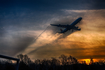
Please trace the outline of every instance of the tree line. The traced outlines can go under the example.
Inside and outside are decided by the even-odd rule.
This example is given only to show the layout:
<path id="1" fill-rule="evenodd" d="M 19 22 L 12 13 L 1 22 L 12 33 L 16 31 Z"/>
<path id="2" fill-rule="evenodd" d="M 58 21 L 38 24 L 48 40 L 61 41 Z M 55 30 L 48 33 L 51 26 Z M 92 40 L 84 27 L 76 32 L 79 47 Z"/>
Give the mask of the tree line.
<path id="1" fill-rule="evenodd" d="M 20 55 L 16 55 L 18 56 L 16 57 L 20 59 L 19 66 L 19 70 L 101 70 L 105 69 L 105 61 L 102 61 L 102 60 L 98 62 L 93 62 L 93 60 L 91 57 L 91 61 L 90 65 L 87 65 L 85 61 L 81 63 L 79 63 L 77 59 L 74 57 L 70 55 L 70 56 L 61 55 L 59 58 L 60 59 L 52 58 L 48 60 L 49 59 L 44 59 L 42 60 L 38 59 L 34 61 L 31 60 L 27 55 L 19 54 Z M 3 61 L 5 60 L 0 60 L 0 70 L 15 70 L 16 66 L 16 63 L 11 61 L 12 60 Z"/>

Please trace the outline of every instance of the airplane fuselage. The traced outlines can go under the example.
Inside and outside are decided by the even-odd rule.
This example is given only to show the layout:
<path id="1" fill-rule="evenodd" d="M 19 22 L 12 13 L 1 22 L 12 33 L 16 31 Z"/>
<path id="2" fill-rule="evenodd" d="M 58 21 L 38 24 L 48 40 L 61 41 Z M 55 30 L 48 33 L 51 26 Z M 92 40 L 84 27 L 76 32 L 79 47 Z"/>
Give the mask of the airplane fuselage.
<path id="1" fill-rule="evenodd" d="M 72 29 L 77 30 L 82 30 L 77 28 L 79 27 L 75 27 L 76 24 L 82 20 L 82 17 L 79 17 L 79 18 L 74 21 L 74 22 L 69 25 L 62 25 L 58 24 L 60 25 L 52 24 L 50 25 L 60 27 L 66 28 L 59 33 L 63 33 L 67 32 L 67 31 Z"/>
<path id="2" fill-rule="evenodd" d="M 83 17 L 79 17 L 79 18 L 75 20 L 72 24 L 69 25 L 74 26 L 83 19 L 81 18 Z"/>

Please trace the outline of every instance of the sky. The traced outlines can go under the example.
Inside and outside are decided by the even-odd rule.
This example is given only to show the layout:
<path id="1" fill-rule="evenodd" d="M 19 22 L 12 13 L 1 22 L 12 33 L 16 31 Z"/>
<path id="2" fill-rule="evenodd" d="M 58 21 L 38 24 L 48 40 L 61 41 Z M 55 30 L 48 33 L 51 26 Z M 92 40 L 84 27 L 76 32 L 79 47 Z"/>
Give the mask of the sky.
<path id="1" fill-rule="evenodd" d="M 16 55 L 21 54 L 19 53 L 26 54 L 32 59 L 41 59 L 54 57 L 56 58 L 63 54 L 68 56 L 71 55 L 76 58 L 79 59 L 95 58 L 96 59 L 104 59 L 105 57 L 105 11 L 105 0 L 0 0 L 0 54 L 8 55 L 11 56 L 16 57 Z M 64 25 L 70 24 L 78 18 L 81 17 L 82 17 L 82 21 L 76 25 L 80 28 L 81 28 L 81 31 L 75 31 L 73 32 L 69 31 L 64 34 L 59 34 L 56 32 L 60 31 L 60 28 L 50 26 L 50 24 L 66 24 Z"/>

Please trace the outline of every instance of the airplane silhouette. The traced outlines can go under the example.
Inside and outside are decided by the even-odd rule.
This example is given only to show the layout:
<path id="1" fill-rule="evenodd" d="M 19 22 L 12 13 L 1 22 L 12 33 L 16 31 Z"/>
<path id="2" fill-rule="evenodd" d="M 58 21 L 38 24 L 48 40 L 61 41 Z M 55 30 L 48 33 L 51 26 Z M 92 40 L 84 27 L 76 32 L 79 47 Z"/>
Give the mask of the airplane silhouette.
<path id="1" fill-rule="evenodd" d="M 79 30 L 80 31 L 81 29 L 82 28 L 78 29 L 78 27 L 74 26 L 82 20 L 82 17 L 79 17 L 79 18 L 74 21 L 74 22 L 69 25 L 70 24 L 65 25 L 57 24 L 59 25 L 55 24 L 50 24 L 51 26 L 55 26 L 65 28 L 64 30 L 60 29 L 62 31 L 57 33 L 63 33 L 67 32 L 67 31 L 72 29 L 72 33 L 74 29 L 75 30 Z"/>

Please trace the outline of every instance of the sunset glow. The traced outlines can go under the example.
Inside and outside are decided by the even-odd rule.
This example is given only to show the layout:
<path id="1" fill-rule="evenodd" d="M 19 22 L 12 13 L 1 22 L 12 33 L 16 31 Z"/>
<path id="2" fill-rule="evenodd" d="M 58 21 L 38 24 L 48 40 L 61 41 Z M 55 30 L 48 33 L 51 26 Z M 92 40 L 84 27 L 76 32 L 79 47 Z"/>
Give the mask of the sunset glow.
<path id="1" fill-rule="evenodd" d="M 87 64 L 91 63 L 90 62 L 89 58 L 91 57 L 96 61 L 95 59 L 104 59 L 105 57 L 105 7 L 104 0 L 102 2 L 97 0 L 96 1 L 88 0 L 85 1 L 81 0 L 75 0 L 77 1 L 71 0 L 66 0 L 68 1 L 60 0 L 61 1 L 53 0 L 54 1 L 46 0 L 42 1 L 42 2 L 34 0 L 26 1 L 20 1 L 22 0 L 16 1 L 7 1 L 2 0 L 2 3 L 0 0 L 0 49 L 1 49 L 0 53 L 2 54 L 16 57 L 19 54 L 25 54 L 29 56 L 31 60 L 38 59 L 48 59 L 52 57 L 59 58 L 59 56 L 63 54 L 68 56 L 70 55 L 80 60 L 86 61 Z M 82 29 L 80 31 L 74 30 L 70 30 L 65 33 L 60 34 L 60 29 L 64 29 L 65 28 L 59 27 L 54 27 L 49 24 L 55 24 L 60 25 L 58 24 L 65 25 L 69 25 L 73 22 L 80 17 L 82 17 L 82 20 L 77 24 L 75 26 Z"/>
<path id="2" fill-rule="evenodd" d="M 93 61 L 91 61 L 91 59 L 80 59 L 78 60 L 81 64 L 82 63 L 86 62 L 87 65 L 89 65 L 93 62 L 93 63 L 101 61 L 104 61 L 105 59 L 93 59 Z"/>
<path id="3" fill-rule="evenodd" d="M 82 59 L 82 61 L 85 61 L 88 66 L 90 63 L 90 59 Z"/>

